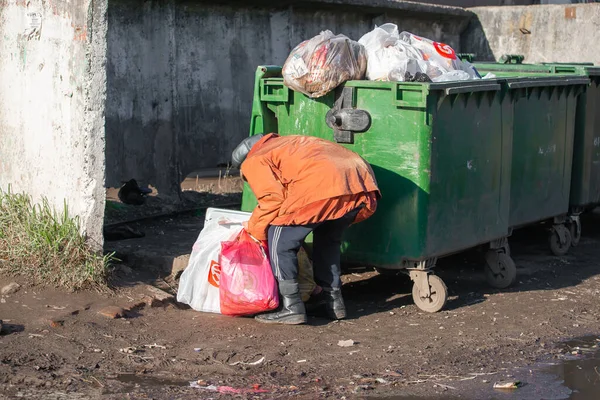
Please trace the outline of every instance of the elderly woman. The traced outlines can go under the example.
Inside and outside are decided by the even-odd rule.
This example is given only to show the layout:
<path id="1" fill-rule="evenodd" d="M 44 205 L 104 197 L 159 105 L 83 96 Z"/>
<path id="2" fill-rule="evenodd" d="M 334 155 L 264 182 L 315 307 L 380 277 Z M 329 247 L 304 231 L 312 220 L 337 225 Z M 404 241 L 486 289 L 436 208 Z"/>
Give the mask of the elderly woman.
<path id="1" fill-rule="evenodd" d="M 306 306 L 310 309 L 323 308 L 329 318 L 341 319 L 347 316 L 341 290 L 340 267 L 342 234 L 352 224 L 365 220 L 375 212 L 380 193 L 371 166 L 357 154 L 336 143 L 310 136 L 280 136 L 276 134 L 250 136 L 233 151 L 232 158 L 234 167 L 241 167 L 242 176 L 248 183 L 258 200 L 258 204 L 246 226 L 249 233 L 258 240 L 268 240 L 272 270 L 278 282 L 282 303 L 279 310 L 256 316 L 257 321 L 268 323 L 301 324 L 307 322 L 306 309 L 299 292 L 298 281 L 298 252 L 307 234 L 313 233 L 313 257 L 315 282 L 324 289 L 319 295 L 313 297 Z"/>

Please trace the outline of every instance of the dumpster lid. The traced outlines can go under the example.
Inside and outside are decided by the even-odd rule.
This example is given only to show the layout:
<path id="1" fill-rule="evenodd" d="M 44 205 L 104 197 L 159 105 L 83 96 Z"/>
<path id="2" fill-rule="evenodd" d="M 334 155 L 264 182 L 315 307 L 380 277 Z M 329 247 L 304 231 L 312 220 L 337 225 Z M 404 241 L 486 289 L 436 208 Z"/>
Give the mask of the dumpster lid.
<path id="1" fill-rule="evenodd" d="M 435 90 L 444 91 L 446 95 L 471 92 L 494 91 L 500 90 L 501 86 L 498 79 L 494 78 L 492 79 L 484 79 L 430 83 L 422 82 L 408 82 L 400 81 L 396 82 L 384 81 L 378 81 L 358 80 L 348 81 L 344 84 L 348 87 L 377 88 L 392 88 L 397 86 L 421 88 L 426 87 L 431 91 Z"/>
<path id="2" fill-rule="evenodd" d="M 600 67 L 596 66 L 590 67 L 592 66 L 584 66 L 583 69 L 587 72 L 589 76 L 600 76 Z"/>
<path id="3" fill-rule="evenodd" d="M 495 71 L 517 73 L 515 72 L 538 73 L 553 73 L 553 67 L 549 65 L 523 64 L 502 64 L 494 62 L 475 62 L 473 64 L 478 71 Z"/>
<path id="4" fill-rule="evenodd" d="M 585 74 L 589 76 L 596 76 L 600 75 L 600 67 L 596 66 L 592 63 L 542 63 L 542 65 L 551 67 L 555 73 L 574 73 Z"/>
<path id="5" fill-rule="evenodd" d="M 491 91 L 497 91 L 501 89 L 501 86 L 498 80 L 494 78 L 495 79 L 456 81 L 433 83 L 429 83 L 429 90 L 443 90 L 447 95 L 472 92 Z"/>
<path id="6" fill-rule="evenodd" d="M 552 76 L 530 77 L 515 77 L 497 78 L 506 81 L 509 88 L 514 89 L 531 87 L 552 86 L 586 85 L 588 85 L 590 81 L 586 76 L 570 75 L 563 75 L 559 76 Z"/>
<path id="7" fill-rule="evenodd" d="M 585 75 L 592 76 L 596 76 L 600 75 L 600 66 L 595 66 L 590 63 L 552 63 L 530 64 L 502 64 L 491 62 L 477 62 L 473 64 L 478 71 L 493 71 L 515 73 L 554 73 L 558 74 L 565 73 Z"/>

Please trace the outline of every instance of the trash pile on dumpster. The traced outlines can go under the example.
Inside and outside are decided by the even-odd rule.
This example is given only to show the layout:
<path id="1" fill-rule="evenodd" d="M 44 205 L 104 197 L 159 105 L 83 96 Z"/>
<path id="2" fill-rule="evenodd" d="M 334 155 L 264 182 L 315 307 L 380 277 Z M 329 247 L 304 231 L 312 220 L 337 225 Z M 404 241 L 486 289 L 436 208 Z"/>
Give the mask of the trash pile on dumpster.
<path id="1" fill-rule="evenodd" d="M 473 65 L 458 58 L 454 50 L 448 45 L 415 35 L 409 32 L 399 32 L 398 25 L 387 23 L 366 34 L 357 42 L 343 35 L 335 35 L 330 31 L 325 31 L 311 39 L 304 41 L 294 48 L 284 64 L 282 71 L 285 86 L 314 98 L 322 97 L 346 81 L 366 79 L 376 81 L 437 82 L 482 79 Z"/>
<path id="2" fill-rule="evenodd" d="M 459 59 L 454 51 L 449 45 L 437 42 L 406 32 L 400 32 L 395 24 L 388 23 L 376 28 L 362 37 L 358 42 L 366 47 L 368 60 L 367 75 L 368 80 L 385 81 L 409 81 L 432 82 L 475 79 L 482 78 L 472 65 Z"/>
<path id="3" fill-rule="evenodd" d="M 294 90 L 315 98 L 321 97 L 348 80 L 359 80 L 364 78 L 367 65 L 366 51 L 363 46 L 343 35 L 335 35 L 330 31 L 325 31 L 309 40 L 304 41 L 294 48 L 283 67 L 283 75 L 285 84 Z"/>

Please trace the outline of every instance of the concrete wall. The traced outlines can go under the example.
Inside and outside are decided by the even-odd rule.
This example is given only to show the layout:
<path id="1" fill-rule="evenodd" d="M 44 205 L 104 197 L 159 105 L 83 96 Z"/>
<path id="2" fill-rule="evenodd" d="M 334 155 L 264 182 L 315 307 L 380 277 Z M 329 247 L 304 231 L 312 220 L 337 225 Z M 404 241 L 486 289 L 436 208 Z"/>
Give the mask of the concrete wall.
<path id="1" fill-rule="evenodd" d="M 503 54 L 523 54 L 526 62 L 593 62 L 600 65 L 600 8 L 600 4 L 581 4 L 579 5 L 544 5 L 524 7 L 481 7 L 468 9 L 477 15 L 463 36 L 461 42 L 462 51 L 476 53 L 479 60 L 496 60 Z"/>
<path id="2" fill-rule="evenodd" d="M 283 64 L 292 47 L 326 29 L 345 34 L 356 40 L 378 23 L 394 22 L 404 29 L 459 47 L 459 33 L 464 29 L 471 14 L 460 9 L 382 0 L 336 0 L 281 2 L 282 6 L 267 6 L 268 2 L 231 2 L 225 6 L 199 1 L 109 0 L 108 60 L 107 137 L 107 186 L 117 186 L 121 180 L 133 178 L 155 185 L 161 195 L 175 195 L 185 175 L 195 170 L 227 162 L 234 146 L 248 134 L 254 75 L 257 66 L 263 64 Z"/>
<path id="3" fill-rule="evenodd" d="M 37 202 L 43 195 L 60 210 L 66 201 L 72 214 L 80 216 L 83 230 L 98 249 L 102 247 L 102 226 L 104 211 L 104 112 L 106 80 L 105 71 L 106 43 L 106 2 L 101 0 L 0 0 L 0 188 L 5 189 L 10 185 L 13 191 L 28 192 Z"/>

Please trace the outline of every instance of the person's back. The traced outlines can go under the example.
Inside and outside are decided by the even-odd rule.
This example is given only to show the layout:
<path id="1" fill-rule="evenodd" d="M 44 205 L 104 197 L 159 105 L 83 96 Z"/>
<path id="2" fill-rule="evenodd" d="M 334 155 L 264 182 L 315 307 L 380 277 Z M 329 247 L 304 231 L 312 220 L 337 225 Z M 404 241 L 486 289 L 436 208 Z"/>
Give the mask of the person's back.
<path id="1" fill-rule="evenodd" d="M 358 155 L 338 144 L 319 138 L 307 136 L 287 136 L 267 135 L 250 150 L 242 168 L 242 172 L 256 195 L 273 191 L 273 184 L 277 183 L 281 188 L 281 199 L 278 211 L 268 223 L 275 225 L 301 225 L 305 223 L 314 223 L 337 218 L 349 211 L 354 206 L 348 201 L 355 197 L 379 191 L 370 165 Z M 266 229 L 267 221 L 256 219 L 252 222 L 260 226 L 254 229 L 250 223 L 251 233 L 261 236 L 257 229 Z M 363 220 L 375 211 L 374 206 L 369 203 L 367 209 L 357 220 Z M 269 179 L 264 173 L 266 167 L 273 173 L 274 180 Z M 338 199 L 337 204 L 331 204 L 333 199 Z"/>

